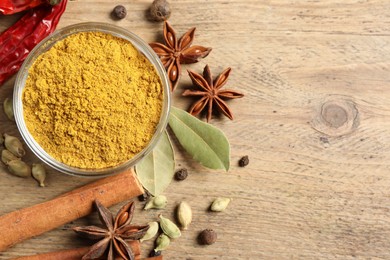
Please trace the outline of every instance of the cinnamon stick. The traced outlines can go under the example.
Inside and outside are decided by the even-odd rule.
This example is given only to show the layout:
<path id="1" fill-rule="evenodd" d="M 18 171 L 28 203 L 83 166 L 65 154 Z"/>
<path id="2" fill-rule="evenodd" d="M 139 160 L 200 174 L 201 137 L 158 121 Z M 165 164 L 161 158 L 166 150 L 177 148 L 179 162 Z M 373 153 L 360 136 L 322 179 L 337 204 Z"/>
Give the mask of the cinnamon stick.
<path id="1" fill-rule="evenodd" d="M 12 259 L 14 260 L 68 260 L 80 260 L 82 257 L 84 255 L 89 251 L 90 247 L 85 247 L 81 248 L 69 249 L 64 250 L 46 253 L 29 256 L 25 256 Z M 139 260 L 141 251 L 140 250 L 140 245 L 139 241 L 131 241 L 129 242 L 128 242 L 133 251 L 136 260 Z"/>
<path id="2" fill-rule="evenodd" d="M 123 173 L 101 179 L 86 185 L 49 201 L 26 208 L 9 213 L 0 217 L 0 234 L 2 234 L 0 241 L 0 251 L 3 251 L 11 246 L 24 240 L 41 234 L 71 221 L 87 215 L 91 213 L 93 209 L 93 201 L 97 199 L 105 206 L 108 207 L 112 205 L 139 195 L 143 193 L 143 189 L 136 178 L 133 170 L 128 170 Z"/>

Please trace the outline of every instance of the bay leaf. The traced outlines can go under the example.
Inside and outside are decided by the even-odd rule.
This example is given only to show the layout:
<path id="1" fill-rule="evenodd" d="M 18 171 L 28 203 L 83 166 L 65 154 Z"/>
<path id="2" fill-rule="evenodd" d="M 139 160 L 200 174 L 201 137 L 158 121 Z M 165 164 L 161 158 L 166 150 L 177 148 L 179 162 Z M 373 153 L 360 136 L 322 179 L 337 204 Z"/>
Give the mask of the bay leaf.
<path id="1" fill-rule="evenodd" d="M 136 166 L 136 173 L 139 180 L 145 189 L 146 189 L 154 196 L 161 194 L 169 185 L 172 180 L 174 175 L 175 165 L 175 161 L 173 148 L 167 132 L 166 130 L 162 135 L 159 141 L 153 150 L 144 158 Z"/>
<path id="2" fill-rule="evenodd" d="M 204 166 L 213 169 L 223 169 L 228 171 L 230 163 L 230 146 L 226 137 L 222 131 L 215 127 L 198 119 L 185 111 L 172 106 L 169 121 L 169 125 L 180 143 L 183 147 L 193 158 Z"/>

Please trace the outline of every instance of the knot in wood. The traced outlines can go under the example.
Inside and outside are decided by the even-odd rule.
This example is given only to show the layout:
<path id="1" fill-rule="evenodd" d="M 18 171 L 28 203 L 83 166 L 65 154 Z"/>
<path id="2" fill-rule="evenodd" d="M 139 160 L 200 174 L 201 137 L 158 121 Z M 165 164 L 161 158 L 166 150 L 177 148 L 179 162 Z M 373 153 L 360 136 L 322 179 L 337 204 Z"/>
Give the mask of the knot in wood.
<path id="1" fill-rule="evenodd" d="M 341 106 L 340 105 L 331 103 L 332 104 L 324 104 L 323 109 L 322 107 L 321 115 L 323 118 L 325 123 L 327 123 L 330 127 L 334 128 L 338 128 L 347 123 L 348 119 L 348 115 L 346 110 Z"/>
<path id="2" fill-rule="evenodd" d="M 343 96 L 329 96 L 324 100 L 320 100 L 316 109 L 315 108 L 313 119 L 311 123 L 312 127 L 316 130 L 327 135 L 332 136 L 340 136 L 348 134 L 355 130 L 359 124 L 359 115 L 358 111 L 354 102 L 350 100 Z"/>

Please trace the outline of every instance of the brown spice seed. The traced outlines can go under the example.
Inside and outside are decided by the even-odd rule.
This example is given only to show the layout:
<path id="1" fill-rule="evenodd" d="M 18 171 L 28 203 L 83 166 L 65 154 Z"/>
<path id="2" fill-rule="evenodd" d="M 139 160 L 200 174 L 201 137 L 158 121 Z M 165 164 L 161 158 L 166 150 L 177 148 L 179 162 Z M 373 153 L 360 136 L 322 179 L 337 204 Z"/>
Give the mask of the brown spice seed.
<path id="1" fill-rule="evenodd" d="M 128 212 L 124 212 L 119 216 L 118 220 L 118 224 L 119 228 L 121 226 L 128 220 L 129 216 Z"/>
<path id="2" fill-rule="evenodd" d="M 238 161 L 240 167 L 244 167 L 248 165 L 249 163 L 249 158 L 246 154 L 246 156 L 243 156 L 239 161 L 239 163 Z"/>
<path id="3" fill-rule="evenodd" d="M 199 238 L 199 243 L 203 245 L 210 245 L 216 242 L 217 238 L 217 234 L 214 230 L 210 229 L 204 229 L 199 235 L 198 240 Z"/>
<path id="4" fill-rule="evenodd" d="M 186 179 L 188 177 L 188 173 L 187 169 L 184 168 L 179 170 L 175 173 L 175 178 L 177 181 L 181 181 Z"/>

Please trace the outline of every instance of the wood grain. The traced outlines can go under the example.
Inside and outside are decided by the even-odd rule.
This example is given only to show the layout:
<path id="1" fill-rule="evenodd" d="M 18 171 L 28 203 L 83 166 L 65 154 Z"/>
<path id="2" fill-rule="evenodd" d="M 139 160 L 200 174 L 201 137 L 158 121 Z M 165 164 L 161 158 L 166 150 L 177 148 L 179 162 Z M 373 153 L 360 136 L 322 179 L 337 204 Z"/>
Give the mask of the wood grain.
<path id="1" fill-rule="evenodd" d="M 214 119 L 210 122 L 223 130 L 231 142 L 231 168 L 229 172 L 207 170 L 191 160 L 176 143 L 177 167 L 187 167 L 190 172 L 189 178 L 182 182 L 173 182 L 166 192 L 169 200 L 168 207 L 162 211 L 142 211 L 142 202 L 137 206 L 136 223 L 155 220 L 160 212 L 169 217 L 180 200 L 186 200 L 193 208 L 194 220 L 189 229 L 163 253 L 169 259 L 390 259 L 390 67 L 390 2 L 383 0 L 309 0 L 305 1 L 283 0 L 170 0 L 173 10 L 170 22 L 180 35 L 193 26 L 197 27 L 194 43 L 214 48 L 207 58 L 198 63 L 183 67 L 200 72 L 206 63 L 216 75 L 228 66 L 233 68 L 227 87 L 245 92 L 243 99 L 229 101 L 236 120 Z M 162 25 L 148 21 L 144 15 L 152 0 L 128 0 L 120 2 L 128 8 L 128 17 L 121 21 L 111 21 L 109 13 L 117 3 L 107 0 L 70 1 L 59 27 L 81 22 L 96 21 L 113 23 L 132 31 L 148 42 L 161 39 Z M 50 171 L 47 188 L 42 189 L 31 179 L 21 179 L 5 174 L 0 174 L 0 214 L 45 201 L 90 181 Z M 17 245 L 9 250 L 0 254 L 1 259 L 87 245 L 69 230 L 70 226 L 99 223 L 95 215 L 74 222 Z M 198 233 L 207 227 L 218 231 L 218 241 L 212 246 L 199 246 L 196 241 Z M 191 84 L 184 69 L 181 82 L 174 95 L 174 105 L 187 109 L 191 100 L 180 96 L 183 90 Z M 234 198 L 225 212 L 214 214 L 207 212 L 210 202 L 217 196 Z M 16 127 L 0 112 L 0 132 L 18 133 Z M 0 102 L 12 93 L 13 78 L 0 88 Z M 10 25 L 18 17 L 0 17 L 0 31 Z M 242 155 L 249 155 L 250 164 L 243 169 L 236 164 Z M 142 245 L 144 256 L 153 246 L 150 241 Z M 37 160 L 30 152 L 28 158 L 31 163 Z"/>

